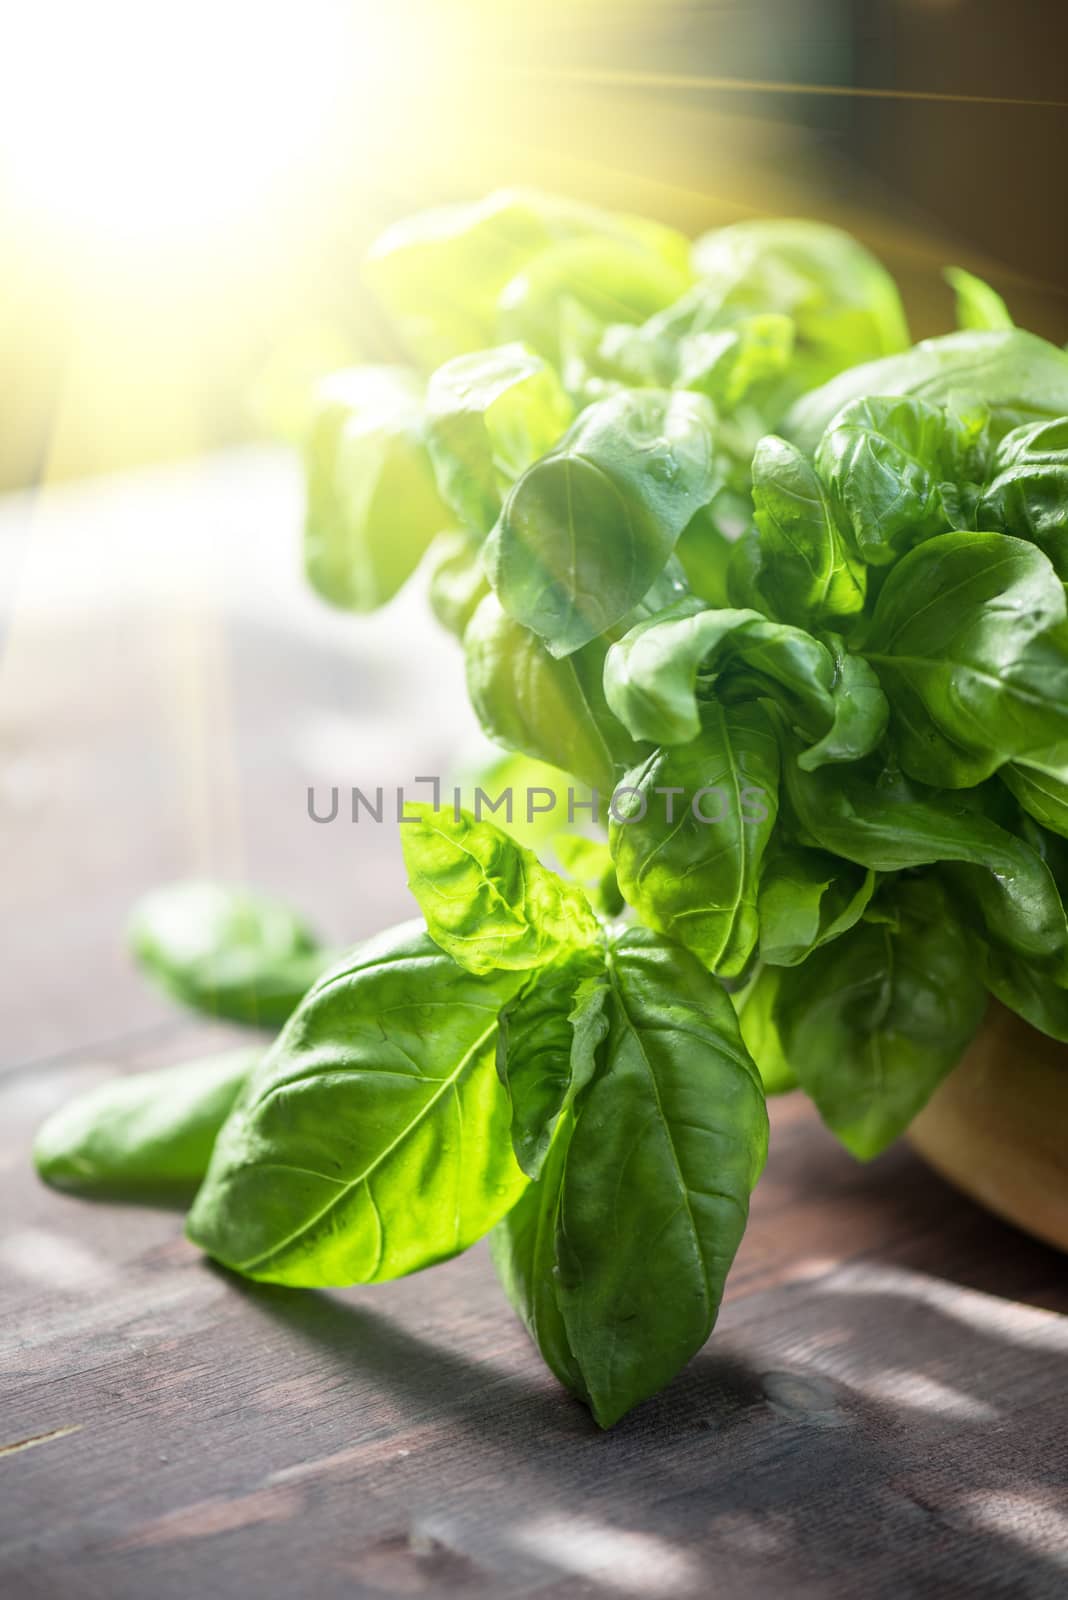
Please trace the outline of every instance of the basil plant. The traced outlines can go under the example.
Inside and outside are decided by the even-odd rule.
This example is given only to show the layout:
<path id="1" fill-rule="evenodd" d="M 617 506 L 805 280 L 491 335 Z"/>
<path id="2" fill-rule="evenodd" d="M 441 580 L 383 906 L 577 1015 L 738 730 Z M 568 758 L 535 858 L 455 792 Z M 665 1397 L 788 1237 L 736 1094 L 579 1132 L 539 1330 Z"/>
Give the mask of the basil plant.
<path id="1" fill-rule="evenodd" d="M 403 221 L 373 247 L 367 269 L 410 364 L 343 373 L 325 382 L 307 449 L 307 573 L 326 601 L 359 612 L 382 604 L 422 564 L 434 613 L 464 649 L 470 700 L 490 739 L 598 792 L 602 833 L 560 841 L 556 865 L 475 810 L 412 807 L 401 835 L 419 918 L 337 958 L 258 932 L 235 965 L 215 950 L 207 967 L 141 931 L 143 958 L 186 1000 L 211 981 L 276 1000 L 302 962 L 323 969 L 261 1059 L 216 1081 L 198 1119 L 188 1071 L 112 1099 L 42 1135 L 37 1157 L 46 1176 L 91 1187 L 150 1127 L 153 1153 L 203 1151 L 188 1235 L 216 1260 L 251 1278 L 301 1287 L 375 1283 L 446 1260 L 487 1235 L 502 1285 L 553 1372 L 606 1427 L 669 1381 L 710 1335 L 767 1150 L 766 1094 L 799 1087 L 851 1153 L 870 1159 L 903 1131 L 969 1045 L 991 995 L 1048 1034 L 1068 1041 L 1068 354 L 1015 327 L 996 293 L 953 268 L 960 331 L 911 347 L 895 283 L 858 242 L 816 221 L 742 222 L 690 243 L 663 225 L 517 191 Z M 257 948 L 273 969 L 257 983 Z"/>

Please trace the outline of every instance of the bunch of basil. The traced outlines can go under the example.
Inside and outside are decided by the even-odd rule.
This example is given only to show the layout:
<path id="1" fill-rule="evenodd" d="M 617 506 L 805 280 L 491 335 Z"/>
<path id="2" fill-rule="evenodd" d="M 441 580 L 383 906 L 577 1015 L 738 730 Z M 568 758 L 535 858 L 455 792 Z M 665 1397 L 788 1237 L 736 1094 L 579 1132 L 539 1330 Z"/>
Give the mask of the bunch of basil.
<path id="1" fill-rule="evenodd" d="M 236 1096 L 190 1216 L 189 1235 L 217 1259 L 252 1277 L 302 1286 L 378 1282 L 452 1256 L 489 1231 L 501 1280 L 553 1370 L 605 1426 L 667 1382 L 709 1335 L 767 1149 L 766 1093 L 800 1084 L 850 1151 L 869 1158 L 898 1135 L 963 1052 L 992 993 L 1042 1030 L 1068 1040 L 1068 354 L 1012 326 L 999 297 L 968 274 L 954 272 L 962 331 L 912 348 L 891 278 L 849 237 L 814 222 L 746 222 L 689 243 L 661 225 L 510 192 L 399 224 L 373 250 L 368 271 L 418 366 L 357 369 L 327 382 L 308 450 L 307 572 L 324 597 L 356 611 L 383 604 L 426 557 L 434 611 L 463 640 L 471 700 L 490 737 L 599 790 L 609 822 L 592 898 L 490 822 L 424 807 L 403 836 L 411 884 L 426 921 L 388 932 L 326 970 Z M 177 1076 L 173 1137 L 180 1144 L 193 1102 Z M 729 799 L 712 825 L 695 800 L 713 790 Z M 623 925 L 604 914 L 621 896 L 635 917 Z M 58 1164 L 55 1139 L 41 1143 L 42 1171 Z"/>

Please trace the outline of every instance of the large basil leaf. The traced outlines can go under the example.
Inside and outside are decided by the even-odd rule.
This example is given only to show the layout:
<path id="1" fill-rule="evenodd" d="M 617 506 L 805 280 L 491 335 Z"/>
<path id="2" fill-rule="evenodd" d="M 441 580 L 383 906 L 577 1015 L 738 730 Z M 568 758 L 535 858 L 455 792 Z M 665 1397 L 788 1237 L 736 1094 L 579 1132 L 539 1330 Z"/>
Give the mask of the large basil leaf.
<path id="1" fill-rule="evenodd" d="M 643 929 L 626 933 L 609 956 L 608 1035 L 601 1047 L 602 1066 L 577 1105 L 575 1124 L 563 1163 L 556 1230 L 556 1291 L 567 1342 L 595 1417 L 605 1427 L 664 1385 L 704 1343 L 714 1323 L 729 1268 L 746 1225 L 749 1197 L 766 1157 L 767 1121 L 759 1075 L 742 1043 L 732 1005 L 720 986 L 693 958 Z"/>
<path id="2" fill-rule="evenodd" d="M 542 966 L 571 952 L 597 943 L 599 925 L 583 889 L 545 868 L 535 854 L 490 822 L 424 804 L 406 808 L 411 821 L 400 829 L 410 887 L 427 922 L 428 933 L 455 961 L 472 973 L 484 974 L 499 970 L 523 971 Z"/>
<path id="3" fill-rule="evenodd" d="M 998 534 L 954 532 L 927 541 L 895 566 L 881 590 L 864 653 L 875 666 L 892 704 L 894 730 L 901 762 L 908 774 L 929 784 L 961 789 L 982 782 L 1008 759 L 1063 760 L 1068 774 L 1068 629 L 1061 627 L 1066 615 L 1064 588 L 1046 557 L 1032 544 Z"/>
<path id="4" fill-rule="evenodd" d="M 786 1057 L 826 1123 L 853 1154 L 864 1160 L 877 1154 L 904 1130 L 959 1058 L 982 1020 L 986 995 L 969 938 L 936 881 L 902 879 L 879 896 L 877 918 L 862 921 L 835 942 L 816 951 L 802 965 L 783 970 L 773 1011 Z"/>
<path id="5" fill-rule="evenodd" d="M 1068 579 L 1068 416 L 1031 424 L 1012 430 L 1002 440 L 993 461 L 991 479 L 987 483 L 976 513 L 978 527 L 991 528 L 1034 542 L 1047 555 L 1062 581 Z"/>
<path id="6" fill-rule="evenodd" d="M 248 1085 L 217 1142 L 208 1173 L 189 1216 L 189 1238 L 222 1263 L 252 1278 L 298 1286 L 327 1286 L 392 1279 L 457 1254 L 489 1230 L 514 1203 L 526 1182 L 511 1153 L 508 1097 L 498 1078 L 495 1061 L 498 1012 L 523 980 L 512 973 L 476 978 L 452 961 L 418 924 L 406 924 L 357 949 L 308 995 Z"/>
<path id="7" fill-rule="evenodd" d="M 908 331 L 898 291 L 891 277 L 872 255 L 846 233 L 819 222 L 790 219 L 764 219 L 733 224 L 700 237 L 693 246 L 693 264 L 707 294 L 716 297 L 721 307 L 787 314 L 796 324 L 796 343 L 791 372 L 798 387 L 811 387 L 854 363 L 903 349 L 908 344 Z"/>
<path id="8" fill-rule="evenodd" d="M 759 442 L 752 463 L 756 533 L 747 536 L 730 576 L 731 593 L 784 621 L 804 626 L 835 625 L 863 610 L 867 580 L 865 568 L 848 536 L 839 527 L 824 488 L 811 464 L 791 444 L 771 434 Z"/>
<path id="9" fill-rule="evenodd" d="M 407 345 L 418 359 L 432 367 L 456 355 L 493 345 L 498 337 L 498 302 L 508 283 L 540 253 L 569 238 L 598 236 L 632 241 L 678 270 L 686 271 L 687 241 L 674 230 L 646 219 L 605 212 L 533 190 L 512 189 L 495 192 L 478 201 L 436 208 L 404 219 L 390 227 L 373 245 L 365 265 L 365 276 L 384 303 Z"/>
<path id="10" fill-rule="evenodd" d="M 615 798 L 609 838 L 621 892 L 648 925 L 688 946 L 713 971 L 727 977 L 742 971 L 755 946 L 758 932 L 757 893 L 762 859 L 774 829 L 778 803 L 779 751 L 773 724 L 762 704 L 707 706 L 702 734 L 688 744 L 662 748 L 626 777 Z"/>
<path id="11" fill-rule="evenodd" d="M 605 667 L 605 694 L 609 707 L 634 737 L 667 744 L 687 742 L 698 735 L 703 703 L 709 699 L 765 694 L 780 701 L 795 722 L 820 740 L 816 760 L 806 756 L 807 764 L 866 756 L 879 743 L 889 712 L 875 672 L 858 658 L 847 657 L 838 640 L 835 653 L 806 631 L 770 621 L 753 610 L 706 610 L 690 598 L 638 624 L 609 649 Z M 740 687 L 730 680 L 741 671 L 745 672 Z"/>
<path id="12" fill-rule="evenodd" d="M 498 1071 L 512 1104 L 512 1140 L 519 1166 L 532 1178 L 539 1177 L 560 1118 L 593 1076 L 596 1050 L 607 1026 L 604 1016 L 603 960 L 589 952 L 563 958 L 531 975 L 528 983 L 500 1010 L 497 1058 Z"/>
<path id="13" fill-rule="evenodd" d="M 514 343 L 454 358 L 434 372 L 427 389 L 428 446 L 441 495 L 466 527 L 482 537 L 490 531 L 500 513 L 502 497 L 521 474 L 556 443 L 573 419 L 573 409 L 552 367 L 522 344 Z"/>
<path id="14" fill-rule="evenodd" d="M 714 449 L 714 414 L 703 396 L 655 390 L 625 391 L 588 407 L 555 450 L 534 464 L 515 484 L 485 548 L 486 568 L 503 607 L 513 618 L 539 635 L 555 657 L 566 657 L 621 620 L 638 604 L 666 565 L 680 534 L 698 509 L 710 500 L 719 484 Z"/>
<path id="15" fill-rule="evenodd" d="M 498 332 L 501 339 L 523 341 L 556 366 L 569 382 L 567 358 L 567 321 L 578 315 L 592 327 L 591 345 L 608 324 L 639 323 L 674 301 L 688 288 L 690 273 L 644 247 L 637 239 L 598 237 L 563 241 L 536 257 L 503 288 L 498 303 Z"/>
<path id="16" fill-rule="evenodd" d="M 243 1049 L 178 1066 L 114 1078 L 76 1097 L 48 1118 L 34 1139 L 33 1158 L 40 1178 L 60 1189 L 146 1200 L 190 1196 L 205 1175 L 215 1140 L 262 1051 Z"/>
<path id="17" fill-rule="evenodd" d="M 642 751 L 608 709 L 602 684 L 606 646 L 599 639 L 565 659 L 554 658 L 540 638 L 504 613 L 496 597 L 489 594 L 478 607 L 464 636 L 468 694 L 484 731 L 496 743 L 567 771 L 605 796 L 612 789 L 616 775 L 642 758 Z"/>
<path id="18" fill-rule="evenodd" d="M 979 405 L 989 408 L 992 433 L 998 438 L 1022 423 L 1068 415 L 1068 353 L 1042 338 L 1018 329 L 968 330 L 922 341 L 903 353 L 851 367 L 796 401 L 781 430 L 806 453 L 813 453 L 830 421 L 851 401 L 867 396 L 910 395 L 936 405 L 963 405 L 970 410 Z"/>
<path id="19" fill-rule="evenodd" d="M 866 397 L 850 403 L 834 419 L 821 439 L 815 464 L 837 512 L 850 531 L 852 543 L 866 562 L 878 566 L 891 564 L 910 547 L 951 528 L 944 492 L 946 461 L 953 451 L 946 435 L 953 429 L 944 411 L 919 400 L 900 397 Z"/>
<path id="20" fill-rule="evenodd" d="M 313 586 L 331 603 L 355 611 L 370 611 L 389 600 L 415 569 L 434 536 L 454 520 L 439 496 L 429 456 L 421 386 L 413 374 L 401 367 L 363 367 L 335 375 L 322 384 L 306 452 L 307 503 L 304 546 L 306 573 Z"/>
<path id="21" fill-rule="evenodd" d="M 312 931 L 289 907 L 265 896 L 205 881 L 191 880 L 163 886 L 146 895 L 134 908 L 128 928 L 129 946 L 145 973 L 179 1003 L 239 1022 L 269 1026 L 281 1025 L 327 965 L 336 959 L 336 952 L 321 949 Z"/>
<path id="22" fill-rule="evenodd" d="M 737 1013 L 743 1042 L 757 1065 L 766 1096 L 790 1092 L 798 1086 L 798 1080 L 785 1054 L 775 1012 L 783 970 L 758 961 L 743 987 L 732 993 L 731 998 Z"/>
<path id="23" fill-rule="evenodd" d="M 795 966 L 815 949 L 839 937 L 858 921 L 871 899 L 877 879 L 874 872 L 820 851 L 796 847 L 776 852 L 766 864 L 761 879 L 758 898 L 760 959 L 769 966 Z"/>
<path id="24" fill-rule="evenodd" d="M 1064 907 L 1049 866 L 1030 845 L 982 811 L 983 796 L 942 794 L 909 782 L 898 771 L 882 770 L 873 762 L 806 773 L 788 756 L 782 764 L 788 799 L 806 842 L 875 871 L 890 873 L 944 862 L 961 864 L 956 876 L 961 893 L 973 898 L 983 919 L 1019 954 L 1046 962 L 1063 960 L 1068 944 Z"/>

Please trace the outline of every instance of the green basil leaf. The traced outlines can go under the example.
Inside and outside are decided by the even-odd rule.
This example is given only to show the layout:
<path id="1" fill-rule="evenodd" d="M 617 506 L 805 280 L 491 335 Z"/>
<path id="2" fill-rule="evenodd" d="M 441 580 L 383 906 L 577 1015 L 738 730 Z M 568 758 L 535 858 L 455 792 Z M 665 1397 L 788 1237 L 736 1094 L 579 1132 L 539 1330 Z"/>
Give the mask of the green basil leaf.
<path id="1" fill-rule="evenodd" d="M 506 614 L 494 595 L 489 595 L 479 604 L 464 637 L 468 694 L 484 731 L 496 743 L 564 770 L 604 795 L 611 791 L 616 775 L 641 758 L 643 752 L 612 715 L 605 700 L 602 683 L 606 645 L 599 639 L 565 659 L 554 658 L 539 637 Z"/>
<path id="2" fill-rule="evenodd" d="M 1052 632 L 1066 617 L 1064 588 L 1045 556 L 1032 544 L 997 534 L 953 531 L 920 545 L 893 569 L 881 591 L 864 651 L 878 672 L 893 709 L 893 726 L 902 767 L 921 782 L 953 788 L 971 787 L 987 778 L 1009 759 L 1037 758 L 1055 744 L 1068 759 L 1068 628 Z"/>
<path id="3" fill-rule="evenodd" d="M 1021 763 L 1009 763 L 999 769 L 998 776 L 1025 811 L 1042 825 L 1063 837 L 1068 837 L 1068 781 L 1061 777 Z"/>
<path id="4" fill-rule="evenodd" d="M 795 344 L 795 325 L 791 318 L 774 312 L 741 318 L 733 326 L 691 334 L 680 341 L 674 387 L 702 392 L 720 411 L 733 412 L 750 398 L 757 398 L 766 386 L 783 375 L 789 367 Z"/>
<path id="5" fill-rule="evenodd" d="M 876 884 L 876 873 L 822 852 L 797 847 L 777 852 L 765 865 L 758 894 L 760 958 L 769 966 L 795 966 L 805 959 L 813 950 L 839 937 L 857 922 L 871 900 Z"/>
<path id="6" fill-rule="evenodd" d="M 891 276 L 870 253 L 846 233 L 817 221 L 787 219 L 764 219 L 733 224 L 700 237 L 693 246 L 693 265 L 708 296 L 716 295 L 720 306 L 760 312 L 777 312 L 791 317 L 796 325 L 796 347 L 792 368 L 799 386 L 810 388 L 850 365 L 903 349 L 908 343 L 908 331 L 898 291 Z"/>
<path id="7" fill-rule="evenodd" d="M 756 534 L 745 541 L 749 564 L 744 587 L 752 591 L 754 605 L 780 620 L 802 626 L 832 625 L 863 610 L 867 580 L 865 567 L 835 519 L 827 494 L 813 467 L 797 449 L 772 434 L 759 442 L 752 463 Z"/>
<path id="8" fill-rule="evenodd" d="M 962 864 L 957 877 L 961 890 L 973 898 L 987 924 L 999 928 L 1005 941 L 1020 954 L 1042 960 L 1063 959 L 1068 943 L 1064 906 L 1049 867 L 1031 846 L 981 811 L 982 796 L 940 793 L 909 782 L 899 773 L 867 763 L 806 773 L 787 755 L 782 764 L 788 800 L 807 842 L 874 871 L 891 873 L 944 862 Z"/>
<path id="9" fill-rule="evenodd" d="M 454 519 L 439 497 L 429 457 L 420 383 L 406 368 L 382 366 L 358 368 L 335 375 L 322 384 L 306 453 L 307 503 L 304 552 L 307 577 L 321 595 L 335 605 L 364 613 L 389 601 L 415 569 L 434 536 Z"/>
<path id="10" fill-rule="evenodd" d="M 812 766 L 835 760 L 853 760 L 870 753 L 884 733 L 889 710 L 877 678 L 866 662 L 848 655 L 839 639 L 831 649 L 803 630 L 769 620 L 752 610 L 706 610 L 690 598 L 636 625 L 608 651 L 605 668 L 605 694 L 609 707 L 634 737 L 669 744 L 687 742 L 697 736 L 701 726 L 702 705 L 707 699 L 765 695 L 779 701 L 794 721 L 819 742 L 806 758 Z M 740 684 L 731 680 L 742 669 L 745 675 Z"/>
<path id="11" fill-rule="evenodd" d="M 568 1108 L 562 1113 L 538 1180 L 531 1182 L 489 1236 L 493 1264 L 509 1301 L 525 1325 L 550 1370 L 564 1386 L 588 1404 L 589 1396 L 580 1368 L 571 1348 L 559 1302 L 556 1257 L 563 1173 L 574 1128 L 574 1112 Z"/>
<path id="12" fill-rule="evenodd" d="M 1022 1017 L 1033 1027 L 1052 1038 L 1068 1043 L 1068 990 L 1048 973 L 1040 970 L 1030 961 L 1022 958 L 992 939 L 988 941 L 976 940 L 984 983 L 991 994 L 1010 1010 Z"/>
<path id="13" fill-rule="evenodd" d="M 461 639 L 476 609 L 489 590 L 482 564 L 479 545 L 466 530 L 449 530 L 437 535 L 428 552 L 428 600 L 436 619 L 449 632 Z"/>
<path id="14" fill-rule="evenodd" d="M 766 1158 L 767 1122 L 760 1077 L 741 1040 L 732 1006 L 722 989 L 693 958 L 642 929 L 625 933 L 609 955 L 608 1035 L 601 1047 L 602 1065 L 576 1108 L 575 1126 L 563 1161 L 553 1277 L 567 1343 L 597 1422 L 606 1427 L 673 1377 L 706 1340 L 716 1317 L 727 1273 L 746 1225 L 749 1196 Z"/>
<path id="15" fill-rule="evenodd" d="M 687 946 L 713 971 L 727 977 L 742 971 L 757 942 L 757 892 L 762 860 L 776 823 L 779 779 L 779 749 L 772 721 L 761 703 L 707 707 L 703 732 L 689 744 L 660 748 L 625 779 L 614 800 L 610 840 L 621 892 L 646 924 Z"/>
<path id="16" fill-rule="evenodd" d="M 283 1023 L 326 966 L 336 959 L 336 952 L 321 949 L 313 933 L 288 907 L 265 896 L 204 881 L 191 880 L 160 887 L 141 899 L 132 913 L 128 929 L 129 945 L 143 971 L 174 999 L 197 1010 L 249 1024 L 277 1026 Z"/>
<path id="17" fill-rule="evenodd" d="M 532 190 L 511 189 L 495 192 L 476 202 L 440 207 L 406 218 L 390 227 L 374 244 L 365 263 L 365 276 L 386 307 L 410 350 L 426 366 L 433 367 L 454 356 L 492 345 L 498 338 L 498 301 L 509 282 L 540 253 L 569 238 L 597 236 L 632 241 L 679 270 L 685 270 L 689 244 L 674 230 L 641 218 L 605 212 Z"/>
<path id="18" fill-rule="evenodd" d="M 573 419 L 573 409 L 552 367 L 522 344 L 514 343 L 454 358 L 432 374 L 427 391 L 428 446 L 440 493 L 465 526 L 481 537 L 491 530 L 501 510 L 502 497 L 521 474 L 556 443 Z"/>
<path id="19" fill-rule="evenodd" d="M 983 280 L 959 267 L 950 266 L 944 269 L 943 276 L 955 293 L 958 327 L 963 329 L 1005 330 L 1014 327 L 1012 318 L 1002 297 Z"/>
<path id="20" fill-rule="evenodd" d="M 744 987 L 731 995 L 738 1017 L 743 1042 L 756 1063 L 767 1096 L 790 1092 L 798 1087 L 798 1080 L 786 1057 L 775 1015 L 782 969 L 757 962 Z"/>
<path id="21" fill-rule="evenodd" d="M 1045 553 L 1062 581 L 1068 580 L 1068 416 L 1027 425 L 1008 432 L 997 449 L 991 468 L 992 475 L 984 490 L 976 514 L 977 526 L 999 530 L 1018 538 L 1031 540 Z"/>
<path id="22" fill-rule="evenodd" d="M 262 1051 L 242 1049 L 181 1065 L 117 1077 L 79 1095 L 48 1118 L 36 1135 L 32 1156 L 40 1177 L 52 1186 L 65 1190 L 147 1201 L 190 1197 L 206 1172 L 215 1140 Z"/>
<path id="23" fill-rule="evenodd" d="M 455 961 L 474 974 L 486 974 L 499 970 L 522 971 L 543 966 L 570 952 L 596 945 L 600 926 L 582 889 L 545 868 L 534 854 L 501 829 L 462 810 L 457 814 L 422 804 L 406 808 L 412 823 L 401 828 L 401 839 L 411 889 L 425 918 L 429 934 Z"/>
<path id="24" fill-rule="evenodd" d="M 511 1153 L 508 1099 L 495 1071 L 497 1013 L 523 980 L 512 973 L 476 978 L 450 959 L 418 924 L 406 924 L 356 949 L 309 994 L 257 1071 L 218 1139 L 207 1176 L 190 1213 L 187 1232 L 192 1241 L 225 1265 L 255 1279 L 298 1286 L 318 1287 L 389 1280 L 456 1255 L 488 1231 L 515 1202 L 526 1182 Z"/>
<path id="25" fill-rule="evenodd" d="M 498 1073 L 507 1090 L 512 1107 L 512 1140 L 518 1164 L 529 1177 L 539 1177 L 560 1118 L 591 1079 L 594 1071 L 596 1050 L 607 1027 L 604 1015 L 603 961 L 593 955 L 567 956 L 539 970 L 501 1010 L 497 1052 Z"/>
<path id="26" fill-rule="evenodd" d="M 874 1157 L 902 1132 L 957 1061 L 980 1024 L 985 1008 L 985 992 L 969 939 L 937 883 L 929 880 L 901 880 L 880 896 L 881 920 L 860 922 L 832 944 L 819 949 L 801 965 L 783 970 L 774 1011 L 786 1056 L 823 1119 L 849 1151 L 861 1159 Z"/>
<path id="27" fill-rule="evenodd" d="M 487 571 L 503 607 L 516 620 L 540 636 L 554 657 L 567 657 L 620 621 L 638 604 L 665 567 L 682 530 L 718 487 L 714 445 L 714 414 L 703 396 L 654 390 L 623 392 L 588 407 L 555 450 L 534 464 L 515 484 L 485 548 Z"/>
<path id="28" fill-rule="evenodd" d="M 498 334 L 504 340 L 521 340 L 565 372 L 566 335 L 560 325 L 575 306 L 596 330 L 611 324 L 639 323 L 677 299 L 689 286 L 690 273 L 645 248 L 637 239 L 599 237 L 567 240 L 538 255 L 505 286 L 498 301 Z"/>
<path id="29" fill-rule="evenodd" d="M 552 838 L 553 849 L 564 871 L 571 877 L 583 885 L 594 907 L 605 917 L 615 918 L 621 913 L 624 903 L 620 894 L 610 850 L 606 841 L 571 833 L 561 833 Z"/>
<path id="30" fill-rule="evenodd" d="M 979 405 L 989 409 L 991 432 L 995 440 L 1022 423 L 1068 415 L 1068 353 L 1036 335 L 1018 329 L 968 330 L 922 341 L 903 353 L 854 366 L 797 400 L 781 430 L 804 452 L 812 454 L 832 419 L 851 401 L 867 396 L 913 395 L 935 405 L 964 405 L 969 412 Z"/>
<path id="31" fill-rule="evenodd" d="M 878 566 L 891 564 L 911 546 L 951 529 L 943 492 L 946 459 L 951 450 L 946 437 L 953 430 L 945 412 L 918 399 L 897 397 L 866 397 L 850 403 L 833 420 L 821 440 L 816 455 L 816 467 L 841 521 L 849 528 L 851 543 L 867 563 Z"/>

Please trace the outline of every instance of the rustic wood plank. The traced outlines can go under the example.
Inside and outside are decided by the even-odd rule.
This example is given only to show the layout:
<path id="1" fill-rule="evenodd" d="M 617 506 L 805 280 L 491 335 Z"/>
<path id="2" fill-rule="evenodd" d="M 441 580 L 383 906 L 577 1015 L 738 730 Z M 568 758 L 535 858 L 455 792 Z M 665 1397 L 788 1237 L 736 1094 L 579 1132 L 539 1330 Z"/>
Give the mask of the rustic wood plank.
<path id="1" fill-rule="evenodd" d="M 41 1597 L 316 1595 L 646 1596 L 1060 1596 L 1068 1585 L 1068 1284 L 1064 1259 L 994 1220 L 946 1187 L 902 1145 L 866 1168 L 851 1162 L 799 1099 L 774 1106 L 772 1152 L 716 1335 L 684 1375 L 605 1436 L 550 1377 L 501 1298 L 483 1248 L 415 1280 L 325 1295 L 249 1286 L 211 1267 L 183 1239 L 177 1213 L 81 1202 L 43 1189 L 27 1165 L 33 1128 L 63 1098 L 112 1071 L 150 1067 L 224 1046 L 237 1031 L 176 1016 L 129 971 L 118 935 L 129 899 L 162 876 L 198 868 L 246 873 L 299 900 L 341 938 L 406 912 L 391 834 L 319 831 L 300 814 L 306 782 L 365 781 L 379 759 L 407 777 L 466 737 L 448 707 L 454 683 L 412 710 L 438 648 L 412 611 L 370 626 L 320 615 L 292 578 L 293 484 L 285 463 L 248 456 L 67 501 L 51 515 L 0 689 L 0 722 L 15 735 L 23 776 L 0 786 L 6 881 L 22 938 L 5 998 L 6 1069 L 0 1077 L 0 1592 Z M 191 626 L 196 737 L 177 739 L 169 722 L 176 661 L 153 681 L 154 628 Z M 124 571 L 147 527 L 191 529 L 183 561 L 116 594 L 105 577 Z M 166 585 L 191 563 L 204 591 L 172 600 Z M 104 578 L 76 544 L 89 516 Z M 207 670 L 210 633 L 222 629 L 226 671 Z M 264 559 L 250 578 L 246 564 L 254 530 Z M 405 680 L 408 642 L 425 657 Z"/>

